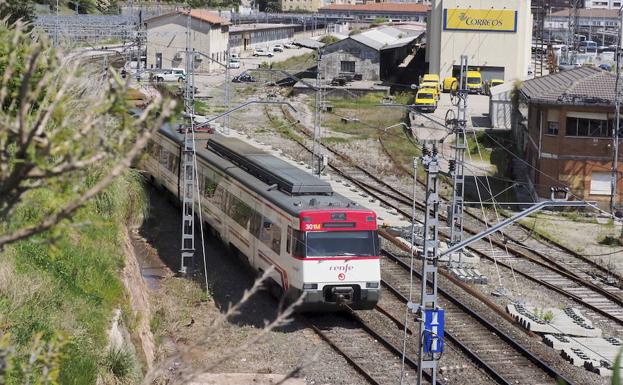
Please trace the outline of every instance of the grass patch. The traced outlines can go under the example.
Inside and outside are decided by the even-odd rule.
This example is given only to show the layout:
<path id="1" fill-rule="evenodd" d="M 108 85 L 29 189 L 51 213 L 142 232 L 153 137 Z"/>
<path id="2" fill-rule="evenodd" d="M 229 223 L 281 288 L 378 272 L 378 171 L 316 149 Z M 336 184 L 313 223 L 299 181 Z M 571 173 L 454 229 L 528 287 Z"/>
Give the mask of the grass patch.
<path id="1" fill-rule="evenodd" d="M 283 69 L 294 70 L 305 70 L 312 67 L 316 67 L 316 57 L 315 52 L 309 52 L 300 55 L 294 56 L 282 61 L 276 62 L 269 64 L 266 62 L 261 63 L 261 68 Z"/>
<path id="2" fill-rule="evenodd" d="M 145 214 L 148 206 L 142 188 L 140 174 L 129 171 L 124 177 L 120 178 L 77 213 L 72 224 L 64 224 L 53 230 L 7 247 L 0 255 L 0 326 L 10 337 L 10 343 L 17 350 L 10 360 L 12 367 L 23 367 L 28 361 L 30 352 L 37 340 L 52 341 L 61 336 L 65 341 L 60 348 L 59 384 L 93 384 L 102 368 L 103 352 L 107 343 L 107 332 L 113 310 L 127 302 L 119 274 L 124 265 L 124 254 L 122 233 L 128 221 L 138 223 Z M 46 213 L 62 204 L 67 197 L 64 193 L 55 193 L 45 188 L 28 193 L 24 203 L 15 212 L 8 223 L 0 223 L 1 228 L 18 227 L 37 222 Z M 26 383 L 27 372 L 9 371 L 5 380 L 7 384 Z M 91 176 L 81 183 L 88 185 L 95 183 L 99 177 L 98 171 L 94 170 Z"/>

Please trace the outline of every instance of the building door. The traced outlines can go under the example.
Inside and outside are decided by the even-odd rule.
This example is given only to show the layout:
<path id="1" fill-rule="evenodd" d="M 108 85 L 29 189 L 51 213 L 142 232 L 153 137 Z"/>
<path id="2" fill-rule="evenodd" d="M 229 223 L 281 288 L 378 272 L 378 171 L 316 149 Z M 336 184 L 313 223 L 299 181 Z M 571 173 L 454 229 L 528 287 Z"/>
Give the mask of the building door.
<path id="1" fill-rule="evenodd" d="M 156 67 L 157 69 L 161 69 L 162 67 L 162 53 L 156 53 Z"/>
<path id="2" fill-rule="evenodd" d="M 611 195 L 611 174 L 608 172 L 592 172 L 591 176 L 590 189 L 590 195 Z"/>

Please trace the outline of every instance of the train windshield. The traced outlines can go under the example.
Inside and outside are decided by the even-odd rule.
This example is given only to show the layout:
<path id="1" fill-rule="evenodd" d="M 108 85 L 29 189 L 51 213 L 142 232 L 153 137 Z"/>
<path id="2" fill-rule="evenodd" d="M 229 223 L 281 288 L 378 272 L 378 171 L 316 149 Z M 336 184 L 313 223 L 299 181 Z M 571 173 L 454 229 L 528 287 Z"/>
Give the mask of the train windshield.
<path id="1" fill-rule="evenodd" d="M 356 256 L 379 256 L 379 244 L 377 231 L 332 231 L 330 232 L 311 232 L 305 233 L 299 241 L 303 241 L 305 245 L 305 257 L 312 257 Z"/>

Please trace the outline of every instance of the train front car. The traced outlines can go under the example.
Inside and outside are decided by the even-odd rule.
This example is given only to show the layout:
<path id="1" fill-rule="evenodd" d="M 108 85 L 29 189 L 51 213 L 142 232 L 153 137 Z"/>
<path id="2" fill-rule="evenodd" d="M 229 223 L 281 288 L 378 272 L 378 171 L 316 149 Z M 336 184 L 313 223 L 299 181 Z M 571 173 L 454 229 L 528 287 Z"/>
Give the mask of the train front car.
<path id="1" fill-rule="evenodd" d="M 301 310 L 333 310 L 345 305 L 354 309 L 373 309 L 379 299 L 380 289 L 380 261 L 379 256 L 380 246 L 378 236 L 376 216 L 374 212 L 365 209 L 327 210 L 329 209 L 301 211 L 299 218 L 300 225 L 298 230 L 293 230 L 292 237 L 293 241 L 292 256 L 302 261 L 302 281 L 300 294 L 305 293 Z"/>

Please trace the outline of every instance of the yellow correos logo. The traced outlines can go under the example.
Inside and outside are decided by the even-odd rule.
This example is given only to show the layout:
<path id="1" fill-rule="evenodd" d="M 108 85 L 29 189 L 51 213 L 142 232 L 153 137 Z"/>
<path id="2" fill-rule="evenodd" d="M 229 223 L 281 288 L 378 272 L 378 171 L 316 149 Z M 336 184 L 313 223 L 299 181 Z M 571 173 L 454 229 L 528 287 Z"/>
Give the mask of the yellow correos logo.
<path id="1" fill-rule="evenodd" d="M 444 30 L 488 31 L 507 32 L 516 32 L 517 20 L 517 12 L 512 10 L 480 9 L 444 9 Z"/>

